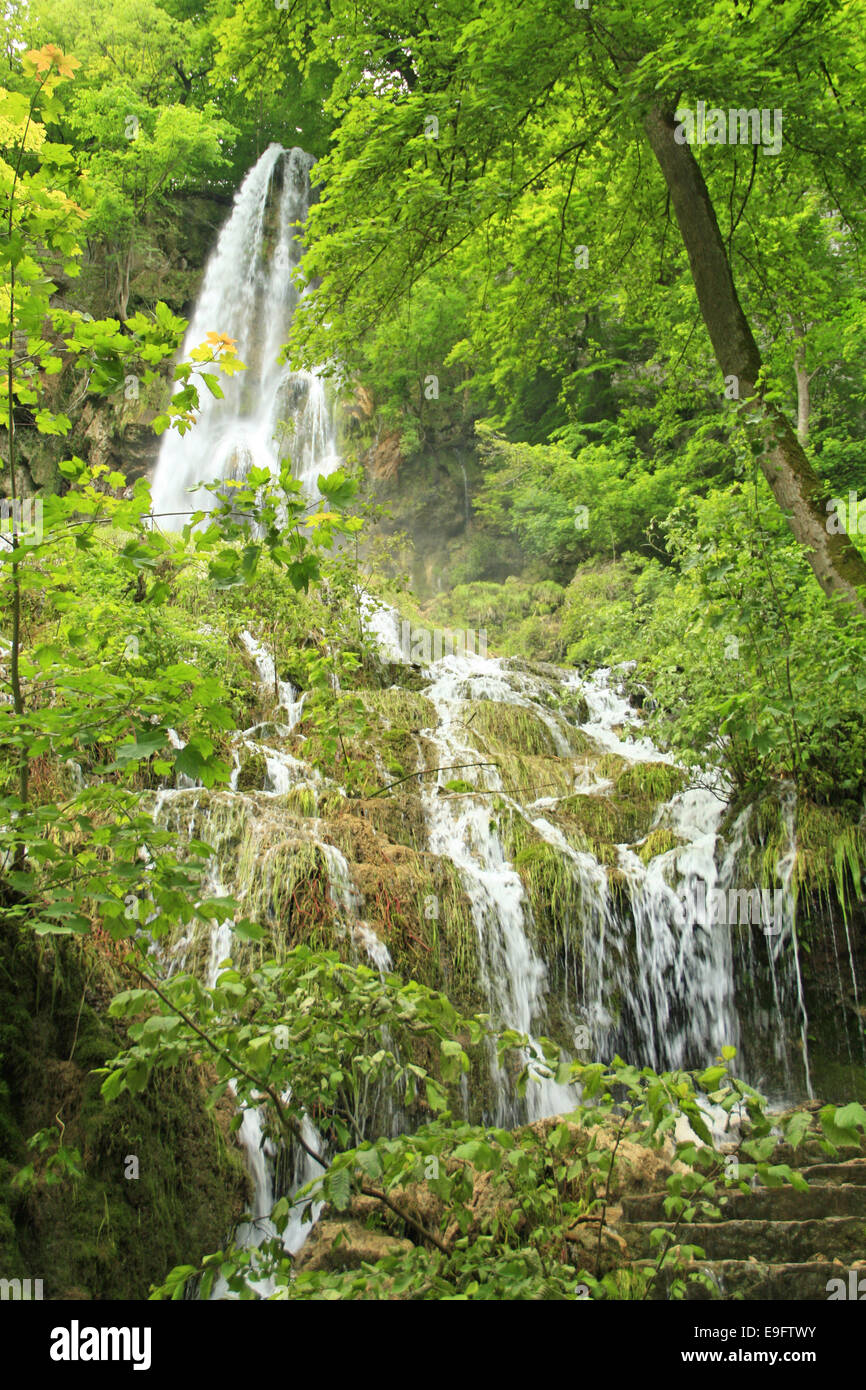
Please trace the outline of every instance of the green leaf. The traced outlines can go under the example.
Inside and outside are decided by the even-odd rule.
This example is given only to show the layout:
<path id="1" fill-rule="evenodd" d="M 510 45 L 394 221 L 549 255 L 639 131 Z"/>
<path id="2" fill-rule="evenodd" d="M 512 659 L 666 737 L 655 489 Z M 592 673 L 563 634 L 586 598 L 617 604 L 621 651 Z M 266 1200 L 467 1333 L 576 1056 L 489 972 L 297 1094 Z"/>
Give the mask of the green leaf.
<path id="1" fill-rule="evenodd" d="M 320 493 L 327 498 L 331 506 L 339 509 L 346 506 L 356 496 L 358 489 L 358 483 L 347 475 L 343 470 L 339 469 L 328 475 L 318 475 L 317 486 Z"/>
<path id="2" fill-rule="evenodd" d="M 856 1126 L 866 1131 L 866 1110 L 859 1102 L 852 1102 L 836 1110 L 833 1123 L 841 1130 L 851 1130 Z"/>
<path id="3" fill-rule="evenodd" d="M 328 1198 L 338 1211 L 343 1211 L 348 1207 L 351 1196 L 351 1175 L 349 1169 L 344 1167 L 334 1170 L 330 1170 L 326 1177 L 325 1185 Z"/>
<path id="4" fill-rule="evenodd" d="M 357 1167 L 368 1177 L 373 1180 L 380 1178 L 383 1172 L 381 1160 L 378 1153 L 375 1149 L 360 1149 L 355 1151 L 355 1159 Z"/>
<path id="5" fill-rule="evenodd" d="M 425 1083 L 426 1096 L 427 1102 L 431 1109 L 438 1112 L 446 1110 L 447 1106 L 447 1098 L 441 1087 L 434 1081 L 428 1077 Z"/>
<path id="6" fill-rule="evenodd" d="M 200 377 L 213 397 L 220 399 L 224 398 L 224 393 L 220 384 L 217 376 L 211 373 L 201 372 Z"/>
<path id="7" fill-rule="evenodd" d="M 249 919 L 242 919 L 233 923 L 232 928 L 232 933 L 241 940 L 258 941 L 264 937 L 264 928 L 259 924 Z"/>
<path id="8" fill-rule="evenodd" d="M 110 1101 L 116 1098 L 124 1088 L 125 1074 L 123 1070 L 119 1069 L 110 1073 L 102 1084 L 100 1090 L 103 1097 L 106 1101 Z"/>
<path id="9" fill-rule="evenodd" d="M 839 1112 L 833 1105 L 823 1107 L 819 1114 L 822 1130 L 829 1143 L 835 1147 L 859 1147 L 861 1141 L 856 1129 L 849 1127 L 842 1127 L 836 1122 Z"/>
<path id="10" fill-rule="evenodd" d="M 808 1111 L 797 1111 L 792 1115 L 785 1128 L 785 1139 L 793 1148 L 797 1148 L 811 1128 L 811 1117 Z"/>
<path id="11" fill-rule="evenodd" d="M 152 734 L 139 736 L 136 741 L 119 745 L 115 751 L 116 762 L 121 765 L 128 762 L 137 761 L 149 758 L 165 747 L 168 741 L 167 736 L 162 730 L 156 730 Z"/>

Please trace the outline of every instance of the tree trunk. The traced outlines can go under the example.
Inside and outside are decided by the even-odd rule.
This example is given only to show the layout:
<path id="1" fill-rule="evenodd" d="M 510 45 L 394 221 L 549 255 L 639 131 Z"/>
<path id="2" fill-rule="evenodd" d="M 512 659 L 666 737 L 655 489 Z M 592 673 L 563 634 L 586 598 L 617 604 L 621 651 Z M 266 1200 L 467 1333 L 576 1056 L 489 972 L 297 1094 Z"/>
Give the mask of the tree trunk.
<path id="1" fill-rule="evenodd" d="M 131 266 L 133 250 L 131 244 L 118 262 L 116 290 L 116 304 L 120 321 L 124 322 L 128 316 L 128 308 Z"/>
<path id="2" fill-rule="evenodd" d="M 747 406 L 748 399 L 760 395 L 758 383 L 762 365 L 759 350 L 738 298 L 729 261 L 704 177 L 688 143 L 678 144 L 674 137 L 676 123 L 671 113 L 653 107 L 644 118 L 645 133 L 662 172 L 685 245 L 701 311 L 722 375 L 737 378 L 738 396 L 746 409 L 755 410 L 756 401 Z M 769 402 L 761 401 L 765 444 L 760 466 L 776 499 L 785 512 L 796 539 L 806 548 L 806 555 L 825 594 L 851 600 L 866 614 L 856 589 L 866 585 L 866 562 L 845 532 L 831 534 L 827 529 L 827 497 L 784 413 Z"/>
<path id="3" fill-rule="evenodd" d="M 801 329 L 795 329 L 795 335 L 798 341 L 795 349 L 794 364 L 797 392 L 797 412 L 796 437 L 804 450 L 807 446 L 808 442 L 811 405 L 810 396 L 810 383 L 812 374 L 807 372 L 805 359 L 804 334 Z"/>

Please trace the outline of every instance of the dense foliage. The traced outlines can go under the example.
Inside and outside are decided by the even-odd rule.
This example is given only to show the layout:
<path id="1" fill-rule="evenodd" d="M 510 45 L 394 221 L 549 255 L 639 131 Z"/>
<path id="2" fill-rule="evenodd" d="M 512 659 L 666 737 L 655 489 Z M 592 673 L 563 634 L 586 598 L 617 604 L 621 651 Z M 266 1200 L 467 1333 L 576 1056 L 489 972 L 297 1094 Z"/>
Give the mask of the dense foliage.
<path id="1" fill-rule="evenodd" d="M 156 979 L 160 942 L 181 925 L 232 921 L 237 943 L 262 943 L 264 925 L 212 884 L 212 846 L 159 828 L 147 797 L 186 778 L 209 790 L 230 784 L 230 738 L 257 709 L 238 639 L 251 617 L 273 636 L 283 675 L 304 690 L 315 766 L 359 800 L 372 791 L 371 763 L 347 750 L 363 743 L 371 710 L 358 693 L 388 688 L 357 607 L 361 580 L 398 581 L 375 547 L 362 505 L 383 435 L 393 441 L 390 480 L 446 451 L 471 453 L 473 488 L 450 586 L 426 611 L 451 626 L 489 626 L 502 651 L 584 668 L 628 662 L 655 735 L 687 766 L 722 769 L 742 802 L 782 782 L 854 827 L 866 803 L 866 614 L 857 495 L 864 424 L 863 0 L 765 5 L 606 5 L 604 16 L 551 0 L 357 4 L 312 1 L 42 0 L 4 6 L 0 123 L 0 414 L 4 445 L 3 496 L 16 523 L 2 532 L 0 842 L 2 951 L 57 970 L 94 944 L 115 995 L 106 1015 L 127 1027 L 101 1073 L 105 1101 L 146 1091 L 160 1072 L 208 1071 L 210 1100 L 265 1105 L 269 1137 L 328 1160 L 301 1197 L 345 1214 L 367 1197 L 383 1230 L 411 1233 L 412 1251 L 351 1273 L 293 1273 L 280 1241 L 293 1205 L 281 1196 L 260 1246 L 236 1242 L 169 1273 L 153 1296 L 181 1298 L 194 1278 L 248 1298 L 270 1276 L 278 1298 L 573 1298 L 576 1285 L 600 1297 L 682 1296 L 694 1249 L 679 1230 L 753 1177 L 801 1185 L 791 1165 L 770 1163 L 776 1141 L 761 1096 L 728 1073 L 733 1049 L 698 1074 L 640 1072 L 624 1061 L 563 1064 L 553 1043 L 527 1061 L 527 1039 L 460 1012 L 445 993 L 306 944 L 266 958 L 225 959 L 211 984 L 185 970 Z M 203 501 L 181 537 L 153 525 L 149 486 L 67 449 L 88 409 L 122 410 L 129 381 L 151 401 L 154 430 L 195 428 L 200 395 L 244 367 L 220 325 L 173 368 L 195 279 L 181 254 L 188 205 L 209 198 L 222 208 L 248 166 L 273 139 L 314 151 L 322 190 L 307 226 L 306 294 L 287 356 L 328 370 L 356 412 L 352 465 L 322 479 L 312 505 L 290 471 L 203 484 Z M 625 1274 L 575 1260 L 569 1233 L 594 1222 L 600 1250 L 619 1138 L 659 1148 L 684 1115 L 693 1126 L 666 1181 L 674 1230 L 660 1230 L 657 1259 Z M 483 1049 L 496 1051 L 522 1093 L 542 1074 L 582 1085 L 582 1103 L 570 1120 L 514 1132 L 461 1119 L 459 1083 Z M 785 113 L 780 150 L 708 144 L 678 171 L 657 158 L 656 121 L 706 98 Z M 680 180 L 698 176 L 718 231 L 718 263 L 755 350 L 730 342 L 709 308 Z M 82 1180 L 82 1158 L 59 1127 L 40 1130 L 18 1163 L 18 1191 Z M 866 1113 L 857 1103 L 786 1119 L 785 1143 L 860 1146 Z M 731 1177 L 698 1105 L 698 1093 L 743 1119 L 752 1161 Z M 360 1099 L 378 1088 L 401 1096 L 400 1133 L 368 1133 Z M 53 445 L 54 475 L 42 488 L 30 463 L 34 436 Z M 22 527 L 23 502 L 37 491 L 37 523 Z M 323 1148 L 311 1150 L 304 1117 L 313 1117 Z M 479 1218 L 478 1190 L 496 1197 Z"/>

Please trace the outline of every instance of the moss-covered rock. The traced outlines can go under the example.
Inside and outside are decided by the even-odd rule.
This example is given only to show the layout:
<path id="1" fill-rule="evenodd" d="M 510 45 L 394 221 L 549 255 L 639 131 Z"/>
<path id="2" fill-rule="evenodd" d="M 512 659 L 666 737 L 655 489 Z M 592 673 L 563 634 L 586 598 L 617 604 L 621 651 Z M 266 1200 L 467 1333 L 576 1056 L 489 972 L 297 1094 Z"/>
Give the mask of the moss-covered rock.
<path id="1" fill-rule="evenodd" d="M 723 831 L 730 830 L 745 808 L 744 845 L 741 862 L 758 886 L 774 886 L 778 881 L 778 865 L 792 848 L 792 828 L 795 853 L 791 882 L 796 895 L 814 893 L 837 901 L 844 912 L 849 905 L 861 901 L 866 880 L 866 823 L 854 823 L 843 812 L 802 799 L 793 804 L 789 788 L 786 796 L 773 789 L 746 808 L 734 803 L 725 817 Z"/>
<path id="2" fill-rule="evenodd" d="M 629 763 L 615 778 L 614 794 L 622 800 L 628 799 L 655 805 L 668 801 L 686 785 L 686 775 L 682 769 L 662 762 Z"/>
<path id="3" fill-rule="evenodd" d="M 360 799 L 352 803 L 352 812 L 368 820 L 391 840 L 417 850 L 425 850 L 428 842 L 428 831 L 422 803 L 417 793 L 411 794 L 402 789 L 395 789 L 391 794 L 376 798 Z"/>
<path id="4" fill-rule="evenodd" d="M 557 739 L 550 726 L 555 726 L 567 749 L 574 753 L 585 751 L 591 745 L 586 736 L 570 725 L 553 710 L 545 717 L 537 710 L 529 706 L 489 700 L 472 700 L 466 702 L 466 715 L 463 721 L 476 747 L 482 752 L 511 755 L 520 757 L 555 758 L 561 755 Z"/>
<path id="5" fill-rule="evenodd" d="M 249 748 L 245 746 L 239 760 L 238 772 L 236 785 L 238 791 L 252 791 L 264 789 L 267 781 L 267 767 L 265 755 L 261 750 Z"/>
<path id="6" fill-rule="evenodd" d="M 654 813 L 654 808 L 610 796 L 587 793 L 561 798 L 555 809 L 556 824 L 563 824 L 573 842 L 576 831 L 578 840 L 582 837 L 583 847 L 591 849 L 602 862 L 608 862 L 610 848 L 620 843 L 631 843 L 649 828 L 648 824 Z"/>
<path id="7" fill-rule="evenodd" d="M 515 856 L 514 863 L 525 889 L 532 913 L 531 932 L 535 939 L 536 948 L 544 960 L 561 963 L 579 961 L 582 951 L 583 902 L 580 881 L 568 856 L 555 847 L 542 841 L 525 845 Z"/>
<path id="8" fill-rule="evenodd" d="M 366 690 L 361 693 L 361 699 L 366 710 L 388 728 L 410 733 L 416 733 L 435 724 L 435 708 L 430 700 L 419 692 L 396 686 L 382 690 Z"/>
<path id="9" fill-rule="evenodd" d="M 175 1263 L 196 1263 L 203 1253 L 220 1247 L 248 1204 L 249 1190 L 241 1155 L 228 1129 L 233 1108 L 227 1099 L 210 1111 L 206 1104 L 206 1073 L 184 1067 L 156 1075 L 145 1091 L 105 1103 L 95 1070 L 116 1052 L 122 1040 L 120 1028 L 104 1016 L 105 1001 L 119 984 L 112 965 L 90 948 L 64 943 L 38 955 L 24 942 L 14 952 L 4 949 L 0 977 L 0 1006 L 5 1087 L 0 1099 L 0 1272 L 5 1277 L 42 1277 L 46 1299 L 142 1299 Z M 83 1176 L 51 1186 L 13 1187 L 10 1178 L 32 1157 L 25 1144 L 32 1133 L 61 1125 L 64 1146 L 80 1151 Z"/>
<path id="10" fill-rule="evenodd" d="M 667 828 L 659 828 L 652 831 L 637 848 L 636 852 L 643 863 L 647 865 L 652 859 L 669 852 L 685 842 L 682 838 Z"/>

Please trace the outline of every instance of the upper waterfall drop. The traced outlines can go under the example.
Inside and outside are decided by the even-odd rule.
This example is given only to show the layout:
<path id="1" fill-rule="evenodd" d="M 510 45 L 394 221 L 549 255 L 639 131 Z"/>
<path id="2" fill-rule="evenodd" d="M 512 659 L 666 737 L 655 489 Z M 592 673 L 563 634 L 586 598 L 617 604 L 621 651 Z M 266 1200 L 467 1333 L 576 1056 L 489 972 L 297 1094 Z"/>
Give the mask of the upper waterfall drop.
<path id="1" fill-rule="evenodd" d="M 246 175 L 210 259 L 183 346 L 185 357 L 213 331 L 233 338 L 246 370 L 221 382 L 225 398 L 216 400 L 206 388 L 202 389 L 196 427 L 182 436 L 167 430 L 157 459 L 152 486 L 153 510 L 165 528 L 180 529 L 190 512 L 207 504 L 189 489 L 200 482 L 243 477 L 253 465 L 277 472 L 284 457 L 291 456 L 294 474 L 311 493 L 318 475 L 331 472 L 338 464 L 333 424 L 321 378 L 314 372 L 296 372 L 278 360 L 280 349 L 287 340 L 300 293 L 292 277 L 302 256 L 301 226 L 313 200 L 310 176 L 315 158 L 297 147 L 288 151 L 273 142 Z"/>

